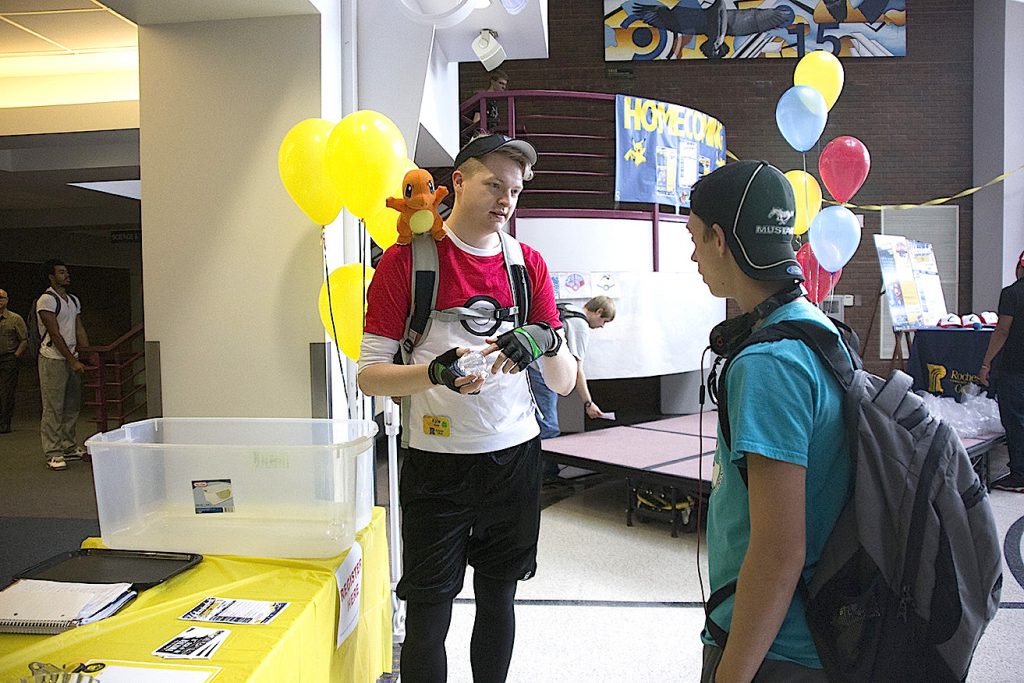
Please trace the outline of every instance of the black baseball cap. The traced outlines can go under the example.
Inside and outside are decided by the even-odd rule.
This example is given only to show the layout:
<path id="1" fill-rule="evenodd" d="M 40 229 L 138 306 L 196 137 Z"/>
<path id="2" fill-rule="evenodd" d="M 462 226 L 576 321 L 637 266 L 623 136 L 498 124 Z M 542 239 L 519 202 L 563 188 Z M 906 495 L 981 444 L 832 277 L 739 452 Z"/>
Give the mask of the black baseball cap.
<path id="1" fill-rule="evenodd" d="M 537 163 L 537 152 L 531 144 L 521 139 L 514 139 L 502 134 L 482 135 L 472 140 L 461 149 L 454 162 L 454 168 L 459 169 L 469 158 L 479 158 L 503 148 L 510 148 L 521 152 L 527 159 L 531 166 Z"/>
<path id="2" fill-rule="evenodd" d="M 737 263 L 745 274 L 753 279 L 767 281 L 804 280 L 803 272 L 795 257 L 794 245 L 795 201 L 792 187 L 782 172 L 765 161 L 744 160 L 731 163 L 717 169 L 701 179 L 692 187 L 690 210 L 710 226 L 716 223 L 722 227 L 726 241 Z"/>

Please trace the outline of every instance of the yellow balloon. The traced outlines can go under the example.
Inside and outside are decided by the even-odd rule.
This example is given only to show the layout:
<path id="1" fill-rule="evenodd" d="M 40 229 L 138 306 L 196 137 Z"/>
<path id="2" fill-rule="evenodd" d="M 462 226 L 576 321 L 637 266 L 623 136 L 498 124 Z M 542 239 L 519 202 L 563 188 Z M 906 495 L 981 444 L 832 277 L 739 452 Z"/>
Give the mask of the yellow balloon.
<path id="1" fill-rule="evenodd" d="M 823 197 L 821 188 L 814 176 L 801 170 L 790 170 L 785 173 L 785 177 L 793 187 L 796 207 L 796 219 L 794 229 L 794 234 L 799 235 L 808 231 L 809 227 L 821 209 Z"/>
<path id="2" fill-rule="evenodd" d="M 292 127 L 285 136 L 280 146 L 278 158 L 279 174 L 287 192 L 303 212 L 318 225 L 326 225 L 334 221 L 342 207 L 342 200 L 332 180 L 327 174 L 325 161 L 328 138 L 335 124 L 323 119 L 306 119 Z"/>
<path id="3" fill-rule="evenodd" d="M 327 145 L 327 166 L 341 196 L 342 203 L 352 213 L 362 219 L 377 212 L 387 197 L 401 182 L 407 160 L 407 149 L 406 144 L 397 126 L 384 115 L 370 110 L 359 110 L 343 118 L 331 132 Z"/>
<path id="4" fill-rule="evenodd" d="M 366 291 L 374 271 L 372 267 L 366 266 L 364 280 L 364 265 L 357 263 L 344 265 L 330 273 L 327 280 L 321 287 L 318 299 L 319 316 L 328 334 L 338 345 L 343 353 L 352 360 L 358 360 L 363 332 Z"/>
<path id="5" fill-rule="evenodd" d="M 400 214 L 395 210 L 388 208 L 383 202 L 380 208 L 373 214 L 363 218 L 368 233 L 373 240 L 381 249 L 385 250 L 397 242 L 397 222 Z M 402 181 L 400 181 L 393 191 L 384 197 L 403 197 Z M 403 178 L 408 171 L 418 168 L 416 164 L 407 158 L 402 174 Z"/>
<path id="6" fill-rule="evenodd" d="M 794 85 L 804 85 L 815 89 L 823 96 L 830 111 L 841 93 L 844 83 L 844 70 L 840 61 L 831 52 L 819 50 L 807 53 L 797 64 L 794 74 Z"/>
<path id="7" fill-rule="evenodd" d="M 396 243 L 398 235 L 397 230 L 397 224 L 399 217 L 399 212 L 383 205 L 379 211 L 373 215 L 363 219 L 367 232 L 380 249 L 385 250 Z"/>

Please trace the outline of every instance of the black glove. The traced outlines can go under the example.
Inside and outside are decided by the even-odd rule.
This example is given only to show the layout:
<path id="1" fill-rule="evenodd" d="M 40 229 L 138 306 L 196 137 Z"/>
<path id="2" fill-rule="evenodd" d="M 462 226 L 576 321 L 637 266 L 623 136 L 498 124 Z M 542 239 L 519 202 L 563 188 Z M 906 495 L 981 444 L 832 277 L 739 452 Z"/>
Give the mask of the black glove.
<path id="1" fill-rule="evenodd" d="M 458 357 L 456 348 L 453 348 L 431 361 L 428 367 L 428 374 L 431 382 L 435 385 L 443 385 L 458 393 L 461 393 L 460 388 L 456 386 L 454 382 L 456 378 L 463 376 L 457 365 Z"/>
<path id="2" fill-rule="evenodd" d="M 561 338 L 547 323 L 539 322 L 516 328 L 497 337 L 495 343 L 498 348 L 506 357 L 514 362 L 520 370 L 524 370 L 542 355 L 552 356 L 556 354 L 561 344 Z"/>

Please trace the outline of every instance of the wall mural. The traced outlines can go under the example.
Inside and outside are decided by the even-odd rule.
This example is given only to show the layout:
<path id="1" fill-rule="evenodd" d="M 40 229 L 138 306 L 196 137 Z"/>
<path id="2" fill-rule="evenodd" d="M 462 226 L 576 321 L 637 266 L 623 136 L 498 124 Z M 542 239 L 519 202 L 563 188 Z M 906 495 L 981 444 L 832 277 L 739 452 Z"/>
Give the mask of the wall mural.
<path id="1" fill-rule="evenodd" d="M 826 50 L 839 57 L 893 57 L 906 55 L 906 0 L 685 0 L 604 0 L 605 60 L 610 61 L 693 59 L 722 59 L 772 57 L 801 58 L 807 51 Z"/>

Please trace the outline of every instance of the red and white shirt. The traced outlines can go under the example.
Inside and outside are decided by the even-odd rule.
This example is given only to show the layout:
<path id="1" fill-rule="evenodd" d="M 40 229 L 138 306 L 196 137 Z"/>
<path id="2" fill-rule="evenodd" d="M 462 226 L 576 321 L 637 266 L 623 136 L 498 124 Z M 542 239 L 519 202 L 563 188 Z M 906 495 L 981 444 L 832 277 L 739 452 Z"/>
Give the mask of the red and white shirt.
<path id="1" fill-rule="evenodd" d="M 517 445 L 539 434 L 526 373 L 489 375 L 478 395 L 461 395 L 442 385 L 413 395 L 408 423 L 410 447 L 422 450 L 446 453 L 485 453 Z M 458 307 L 489 309 L 512 306 L 513 298 L 500 243 L 491 249 L 481 249 L 468 245 L 449 231 L 446 238 L 438 243 L 438 290 L 436 310 Z M 395 245 L 383 254 L 369 287 L 365 329 L 359 364 L 360 370 L 373 364 L 391 361 L 403 337 L 411 303 L 411 246 Z M 513 329 L 514 322 L 445 321 L 434 319 L 424 340 L 413 350 L 411 363 L 427 363 L 453 347 L 484 348 L 486 340 Z M 547 266 L 539 253 L 523 243 L 522 250 L 531 289 L 529 322 L 546 322 L 554 328 L 561 328 Z"/>

